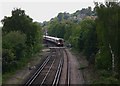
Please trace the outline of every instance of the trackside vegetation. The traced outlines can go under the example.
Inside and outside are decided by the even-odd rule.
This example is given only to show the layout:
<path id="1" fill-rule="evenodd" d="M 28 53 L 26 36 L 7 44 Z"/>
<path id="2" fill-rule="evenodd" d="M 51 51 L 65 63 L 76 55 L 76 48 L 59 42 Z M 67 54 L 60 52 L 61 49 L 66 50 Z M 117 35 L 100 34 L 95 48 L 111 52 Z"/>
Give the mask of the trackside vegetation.
<path id="1" fill-rule="evenodd" d="M 10 73 L 13 73 L 17 69 L 23 67 L 31 57 L 33 55 L 39 51 L 41 50 L 42 46 L 41 47 L 42 40 L 42 36 L 41 27 L 39 23 L 35 22 L 33 22 L 32 18 L 25 14 L 25 11 L 17 8 L 17 9 L 12 10 L 12 16 L 10 17 L 5 16 L 3 20 L 1 21 L 3 25 L 2 30 L 2 67 L 3 81 L 4 79 L 4 75 L 6 75 Z"/>
<path id="2" fill-rule="evenodd" d="M 120 24 L 118 24 L 120 21 L 120 2 L 107 2 L 104 4 L 100 3 L 95 3 L 95 5 L 94 12 L 88 12 L 88 8 L 87 10 L 87 14 L 89 14 L 89 17 L 86 17 L 79 21 L 72 21 L 69 19 L 73 18 L 67 13 L 61 13 L 50 21 L 44 24 L 47 24 L 42 27 L 47 28 L 48 28 L 48 34 L 52 36 L 60 37 L 65 39 L 67 47 L 68 46 L 70 46 L 79 52 L 81 52 L 85 55 L 87 60 L 88 60 L 89 64 L 93 64 L 95 66 L 93 66 L 96 71 L 94 71 L 98 74 L 98 78 L 94 81 L 91 83 L 98 84 L 120 84 Z M 94 18 L 90 18 L 90 13 L 94 13 Z M 77 14 L 73 17 L 76 18 Z M 74 13 L 70 15 L 74 15 L 76 13 Z M 82 9 L 82 11 L 79 11 L 82 12 L 84 11 Z M 67 17 L 66 19 L 66 15 L 68 15 Z M 77 13 L 79 13 L 79 12 L 78 10 Z M 86 12 L 85 9 L 84 10 Z"/>
<path id="3" fill-rule="evenodd" d="M 47 30 L 48 34 L 48 35 L 58 37 L 65 39 L 65 46 L 69 47 L 75 50 L 80 53 L 84 54 L 90 66 L 92 65 L 95 75 L 97 74 L 97 78 L 90 83 L 97 84 L 120 84 L 120 23 L 119 25 L 120 19 L 120 2 L 116 0 L 116 2 L 111 2 L 99 3 L 95 2 L 95 6 L 93 11 L 92 12 L 91 7 L 85 8 L 81 10 L 77 10 L 75 13 L 71 14 L 65 12 L 63 13 L 59 13 L 57 17 L 51 19 L 50 21 L 41 23 L 41 25 L 37 22 L 33 22 L 33 19 L 28 16 L 30 15 L 26 15 L 24 10 L 18 9 L 16 9 L 12 10 L 12 16 L 9 17 L 5 16 L 1 21 L 3 25 L 2 30 L 2 68 L 3 80 L 7 77 L 3 77 L 9 75 L 9 73 L 13 73 L 14 72 L 18 69 L 24 66 L 32 56 L 41 50 L 42 46 L 42 31 L 46 32 Z"/>
<path id="4" fill-rule="evenodd" d="M 99 42 L 98 45 L 99 51 L 97 52 L 95 60 L 96 66 L 99 69 L 104 70 L 104 72 L 108 72 L 108 76 L 105 76 L 104 80 L 104 82 L 106 78 L 109 82 L 107 83 L 119 83 L 117 82 L 118 80 L 120 84 L 120 24 L 118 24 L 120 21 L 120 2 L 106 2 L 105 5 L 96 3 L 96 7 L 95 7 L 97 14 L 98 17 L 95 22 L 96 22 L 96 26 L 97 34 Z"/>

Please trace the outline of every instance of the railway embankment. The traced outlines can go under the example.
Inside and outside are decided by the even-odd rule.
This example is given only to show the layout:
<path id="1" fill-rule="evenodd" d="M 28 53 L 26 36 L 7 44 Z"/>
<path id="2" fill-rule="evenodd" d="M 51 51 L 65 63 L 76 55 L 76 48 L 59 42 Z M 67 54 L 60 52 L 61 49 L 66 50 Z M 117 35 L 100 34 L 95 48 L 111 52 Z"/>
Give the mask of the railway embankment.
<path id="1" fill-rule="evenodd" d="M 82 71 L 80 70 L 79 69 L 79 64 L 80 66 L 79 62 L 74 54 L 72 54 L 72 52 L 68 49 L 66 49 L 66 51 L 68 54 L 70 67 L 70 84 L 74 85 L 77 84 L 77 85 L 80 84 L 78 85 L 85 84 L 85 82 Z"/>
<path id="2" fill-rule="evenodd" d="M 37 67 L 40 63 L 43 59 L 44 61 L 44 57 L 46 57 L 49 53 L 49 49 L 46 49 L 46 48 L 41 51 L 43 52 L 38 52 L 37 54 L 33 56 L 27 64 L 26 66 L 21 69 L 17 70 L 16 73 L 12 74 L 3 84 L 20 84 L 24 83 L 24 79 L 25 81 L 28 77 L 29 78 L 30 75 L 34 73 L 35 70 L 36 72 Z"/>
<path id="3" fill-rule="evenodd" d="M 83 79 L 85 84 L 93 84 L 94 80 L 96 80 L 98 76 L 96 72 L 95 71 L 94 67 L 91 63 L 90 65 L 86 58 L 82 53 L 80 53 L 73 49 L 71 50 L 70 48 L 69 50 L 74 57 L 76 58 L 77 62 L 79 62 L 79 70 L 81 71 Z"/>
<path id="4" fill-rule="evenodd" d="M 84 74 L 89 72 L 87 72 L 79 69 L 81 64 L 87 64 L 87 62 L 81 58 L 78 59 L 77 55 L 76 53 L 72 53 L 69 49 L 65 49 L 67 54 L 67 56 L 66 56 L 65 52 L 63 52 L 64 58 L 64 62 L 65 62 L 63 66 L 62 72 L 60 80 L 60 84 L 62 84 L 66 83 L 64 78 L 66 73 L 67 67 L 67 57 L 68 55 L 69 61 L 70 62 L 68 62 L 70 66 L 70 71 L 69 69 L 70 75 L 70 84 L 82 84 L 86 83 L 86 78 L 85 80 L 86 76 L 85 75 L 87 74 Z M 50 52 L 51 51 L 47 48 L 48 49 L 43 49 L 42 52 L 35 55 L 28 64 L 29 65 L 26 65 L 23 69 L 19 70 L 6 81 L 5 84 L 24 84 L 24 82 L 32 76 L 37 69 L 37 67 L 41 64 L 44 59 L 44 57 L 46 57 Z"/>

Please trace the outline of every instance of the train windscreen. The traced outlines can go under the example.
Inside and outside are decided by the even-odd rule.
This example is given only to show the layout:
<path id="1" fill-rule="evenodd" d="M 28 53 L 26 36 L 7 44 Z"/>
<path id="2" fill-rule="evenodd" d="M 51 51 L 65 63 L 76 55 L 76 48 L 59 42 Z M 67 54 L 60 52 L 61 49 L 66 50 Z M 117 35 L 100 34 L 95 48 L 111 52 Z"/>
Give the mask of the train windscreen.
<path id="1" fill-rule="evenodd" d="M 60 44 L 63 44 L 63 40 L 61 39 L 59 39 Z"/>

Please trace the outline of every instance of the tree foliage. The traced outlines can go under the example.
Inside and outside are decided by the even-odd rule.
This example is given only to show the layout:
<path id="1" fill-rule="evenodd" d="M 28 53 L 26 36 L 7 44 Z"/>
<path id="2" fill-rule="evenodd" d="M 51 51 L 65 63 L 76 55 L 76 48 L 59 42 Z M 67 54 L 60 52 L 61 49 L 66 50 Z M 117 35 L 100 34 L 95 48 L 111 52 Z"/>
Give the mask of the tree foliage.
<path id="1" fill-rule="evenodd" d="M 94 62 L 94 58 L 97 51 L 97 41 L 96 26 L 94 20 L 88 19 L 86 19 L 84 20 L 79 23 L 78 24 L 73 22 L 74 21 L 62 20 L 60 21 L 54 20 L 51 22 L 50 23 L 48 27 L 48 34 L 52 36 L 63 38 L 67 41 L 65 42 L 69 42 L 73 47 L 74 48 L 77 50 L 83 51 L 84 53 L 87 57 L 87 59 L 91 61 L 92 62 Z M 91 59 L 89 58 L 94 57 Z M 94 55 L 94 56 L 91 55 L 95 54 Z M 60 17 L 60 14 L 59 15 Z"/>
<path id="2" fill-rule="evenodd" d="M 111 68 L 113 70 L 111 71 L 116 71 L 119 75 L 120 71 L 120 46 L 119 48 L 120 40 L 120 24 L 118 24 L 120 21 L 120 7 L 119 2 L 106 2 L 105 5 L 101 4 L 96 4 L 96 9 L 95 7 L 98 17 L 96 20 L 97 26 L 97 32 L 99 43 L 99 53 L 96 55 L 98 56 L 96 60 L 96 64 L 99 65 L 98 68 L 101 67 L 105 68 L 103 69 L 107 69 Z M 113 65 L 115 65 L 115 68 L 113 68 Z M 99 61 L 103 60 L 102 61 L 102 62 Z M 108 65 L 107 66 L 107 67 L 104 66 Z M 114 64 L 113 62 L 114 59 Z M 112 50 L 112 54 L 111 52 Z"/>
<path id="3" fill-rule="evenodd" d="M 86 20 L 83 20 L 80 24 L 81 27 L 79 39 L 79 50 L 82 51 L 83 51 L 83 53 L 88 57 L 86 58 L 90 61 L 88 62 L 93 62 L 94 64 L 95 55 L 97 51 L 97 41 L 96 26 L 94 20 L 88 19 L 84 19 Z"/>
<path id="4" fill-rule="evenodd" d="M 49 35 L 54 36 L 60 37 L 64 38 L 67 42 L 71 43 L 72 47 L 79 51 L 79 52 L 83 52 L 86 56 L 89 63 L 94 63 L 96 68 L 99 70 L 102 70 L 109 71 L 110 77 L 107 77 L 110 84 L 111 83 L 118 81 L 120 78 L 120 23 L 119 25 L 120 19 L 120 2 L 106 2 L 105 4 L 99 3 L 100 4 L 96 3 L 95 4 L 94 12 L 91 11 L 91 8 L 86 9 L 82 9 L 80 12 L 79 10 L 74 13 L 73 13 L 70 17 L 68 13 L 67 16 L 69 16 L 69 18 L 64 18 L 64 14 L 63 13 L 59 13 L 58 17 L 52 20 L 48 26 L 48 31 Z M 94 18 L 94 19 L 83 19 L 79 21 L 79 14 L 81 14 L 81 13 L 89 15 L 89 16 L 93 14 L 97 16 L 95 17 Z M 77 18 L 79 22 L 72 21 Z M 111 73 L 113 75 L 111 77 Z M 113 79 L 113 81 L 112 82 L 112 77 Z M 114 75 L 115 75 L 115 77 L 113 77 Z M 116 80 L 116 81 L 114 80 L 115 78 Z M 107 80 L 106 77 L 105 79 Z M 73 18 L 72 16 L 73 14 Z M 85 16 L 83 17 L 85 18 Z M 68 20 L 69 19 L 71 20 Z"/>
<path id="5" fill-rule="evenodd" d="M 48 28 L 48 34 L 52 36 L 63 38 L 64 38 L 65 33 L 66 35 L 66 30 L 68 27 L 66 23 L 67 22 L 62 22 L 54 21 L 51 23 L 50 24 Z"/>
<path id="6" fill-rule="evenodd" d="M 19 9 L 16 9 L 12 10 L 12 16 L 10 17 L 6 17 L 6 15 L 2 21 L 1 21 L 3 25 L 2 29 L 3 33 L 2 32 L 3 40 L 3 44 L 2 42 L 3 47 L 1 48 L 3 48 L 2 55 L 3 53 L 2 59 L 3 57 L 3 73 L 8 72 L 14 68 L 15 70 L 15 66 L 16 67 L 14 63 L 20 63 L 20 60 L 25 58 L 29 57 L 40 50 L 42 41 L 42 38 L 41 27 L 39 23 L 35 22 L 32 21 L 32 17 L 31 19 L 28 15 L 26 15 L 24 10 Z"/>

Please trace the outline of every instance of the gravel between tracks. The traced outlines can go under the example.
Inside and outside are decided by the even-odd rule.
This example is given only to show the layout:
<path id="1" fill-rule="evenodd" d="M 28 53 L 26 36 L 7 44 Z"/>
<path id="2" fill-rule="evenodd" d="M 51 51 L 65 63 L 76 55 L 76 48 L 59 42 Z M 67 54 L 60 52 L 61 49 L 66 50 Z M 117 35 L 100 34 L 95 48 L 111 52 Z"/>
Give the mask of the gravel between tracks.
<path id="1" fill-rule="evenodd" d="M 71 70 L 71 78 L 70 83 L 73 84 L 84 84 L 84 82 L 83 75 L 81 70 L 79 70 L 79 66 L 80 66 L 78 61 L 76 57 L 75 58 L 75 54 L 74 56 L 67 48 L 66 50 L 67 52 L 69 57 L 71 69 L 70 72 Z M 29 70 L 27 66 L 22 69 L 17 71 L 17 73 L 9 78 L 5 84 L 20 84 L 24 81 L 26 77 L 30 76 L 31 72 L 35 71 L 34 70 L 33 68 L 33 70 Z M 45 50 L 43 50 L 43 52 L 38 54 L 38 57 L 34 59 L 31 59 L 33 60 L 29 63 L 31 67 L 32 66 L 33 66 L 40 63 L 41 58 L 39 57 L 47 56 L 47 53 L 49 53 Z M 66 68 L 66 67 L 62 69 L 64 69 L 62 73 L 63 76 L 65 76 L 66 72 L 66 70 L 65 72 Z M 64 81 L 65 79 L 64 78 L 60 81 L 62 85 L 63 84 L 66 83 Z"/>

